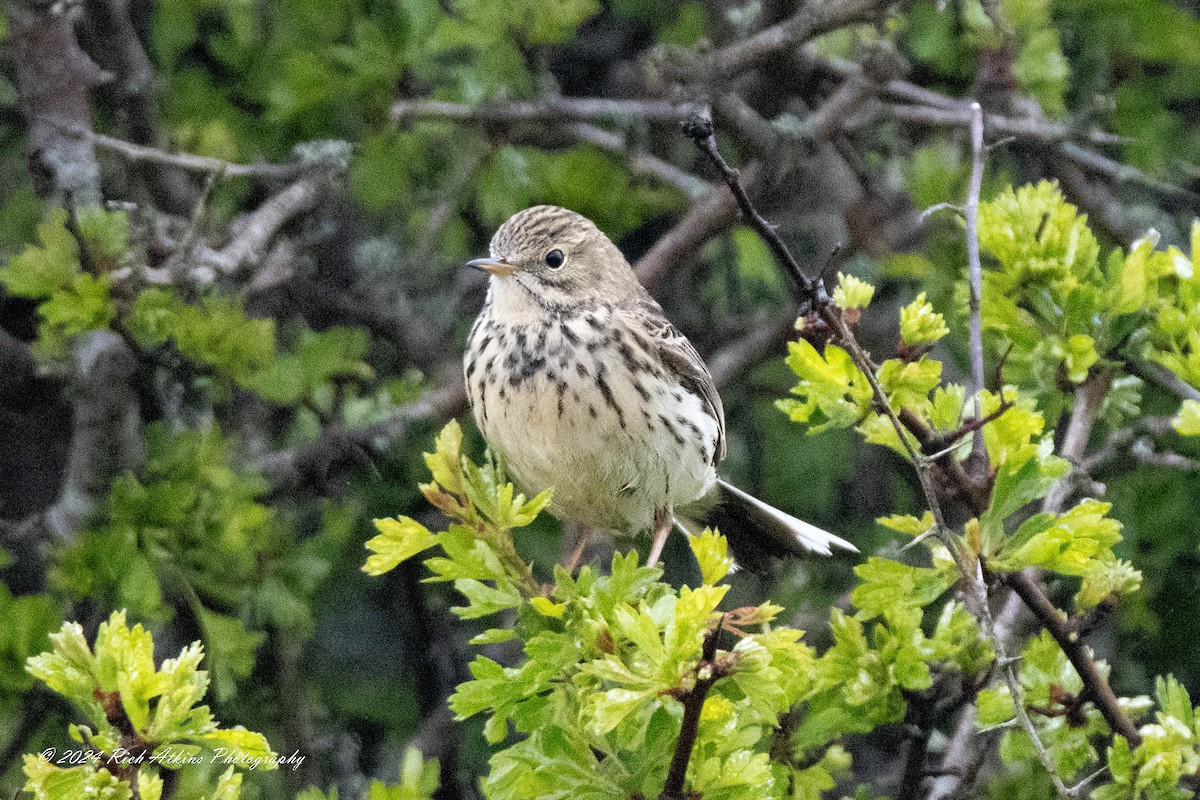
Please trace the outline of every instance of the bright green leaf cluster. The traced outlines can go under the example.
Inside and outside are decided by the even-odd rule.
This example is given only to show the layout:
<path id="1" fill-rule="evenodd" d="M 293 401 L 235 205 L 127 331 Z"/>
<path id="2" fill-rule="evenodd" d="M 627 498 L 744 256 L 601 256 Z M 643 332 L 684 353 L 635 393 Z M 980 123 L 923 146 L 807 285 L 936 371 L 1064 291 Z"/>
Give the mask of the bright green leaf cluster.
<path id="1" fill-rule="evenodd" d="M 237 383 L 248 386 L 260 371 L 268 369 L 275 356 L 275 328 L 272 320 L 247 318 L 238 303 L 215 295 L 204 298 L 196 305 L 186 303 L 166 288 L 149 288 L 139 293 L 131 313 L 131 326 L 138 338 L 148 345 L 157 345 L 172 340 L 184 356 L 199 363 L 219 369 Z"/>
<path id="2" fill-rule="evenodd" d="M 220 729 L 207 706 L 199 705 L 208 687 L 208 674 L 198 668 L 204 654 L 199 641 L 182 650 L 178 658 L 165 660 L 157 670 L 154 665 L 152 636 L 139 625 L 128 628 L 124 611 L 118 611 L 100 625 L 93 648 L 89 646 L 78 623 L 64 623 L 59 632 L 50 636 L 54 649 L 28 659 L 28 671 L 81 709 L 90 723 L 88 728 L 72 726 L 76 740 L 101 753 L 86 764 L 63 769 L 40 755 L 25 757 L 26 789 L 40 800 L 69 800 L 94 793 L 102 797 L 130 798 L 135 780 L 140 798 L 160 798 L 163 783 L 157 768 L 177 769 L 206 752 L 232 764 L 211 798 L 237 798 L 241 777 L 234 769 L 275 769 L 275 755 L 263 736 L 240 727 Z"/>
<path id="3" fill-rule="evenodd" d="M 661 791 L 679 732 L 682 708 L 701 681 L 711 682 L 701 713 L 686 785 L 703 797 L 783 796 L 788 781 L 778 779 L 768 754 L 776 719 L 809 689 L 814 658 L 796 630 L 766 627 L 781 609 L 770 605 L 723 614 L 716 609 L 729 587 L 711 584 L 676 590 L 658 581 L 661 571 L 638 566 L 636 553 L 615 555 L 607 577 L 585 566 L 574 579 L 560 569 L 548 599 L 521 609 L 515 633 L 525 644 L 526 659 L 520 666 L 506 668 L 480 655 L 472 665 L 474 680 L 460 686 L 450 702 L 459 717 L 488 712 L 487 735 L 492 742 L 505 741 L 510 723 L 526 737 L 495 755 L 483 790 L 491 798 L 599 796 L 655 796 Z M 721 572 L 718 539 L 707 533 L 697 555 L 713 576 Z M 709 658 L 702 655 L 711 637 L 720 637 Z"/>
<path id="4" fill-rule="evenodd" d="M 1130 293 L 1141 294 L 1141 308 L 1150 318 L 1150 333 L 1145 355 L 1169 369 L 1194 388 L 1200 388 L 1200 275 L 1196 275 L 1196 263 L 1200 256 L 1200 219 L 1193 223 L 1191 234 L 1191 258 L 1173 246 L 1164 251 L 1152 250 L 1156 237 L 1148 236 L 1135 244 L 1125 259 L 1125 273 L 1132 273 Z"/>
<path id="5" fill-rule="evenodd" d="M 959 603 L 946 603 L 927 636 L 923 626 L 923 608 L 939 596 L 950 584 L 941 574 L 953 570 L 924 570 L 873 558 L 857 570 L 864 583 L 855 590 L 855 602 L 863 604 L 863 610 L 851 617 L 834 608 L 831 625 L 835 644 L 818 659 L 806 715 L 797 728 L 793 744 L 798 759 L 848 733 L 866 733 L 881 725 L 903 721 L 907 707 L 906 693 L 927 690 L 932 686 L 932 666 L 972 676 L 984 672 L 993 661 L 993 654 L 982 638 L 973 616 Z M 898 579 L 914 591 L 903 596 L 889 584 Z M 878 618 L 868 634 L 866 620 Z"/>
<path id="6" fill-rule="evenodd" d="M 1200 436 L 1200 401 L 1194 400 L 1184 400 L 1178 414 L 1173 421 L 1173 426 L 1178 433 L 1185 436 Z"/>
<path id="7" fill-rule="evenodd" d="M 902 342 L 909 347 L 917 347 L 923 345 L 931 345 L 949 333 L 943 316 L 935 312 L 932 306 L 926 299 L 926 295 L 923 291 L 908 305 L 900 310 L 900 334 Z"/>
<path id="8" fill-rule="evenodd" d="M 1141 573 L 1128 563 L 1115 558 L 1112 547 L 1121 540 L 1120 523 L 1108 517 L 1110 504 L 1092 500 L 1084 500 L 1064 514 L 1039 513 L 1029 518 L 1006 540 L 1001 556 L 988 562 L 992 567 L 999 570 L 1036 566 L 1066 575 L 1082 577 L 1083 583 L 1076 597 L 1077 606 L 1085 610 L 1109 599 L 1136 591 L 1141 582 Z"/>
<path id="9" fill-rule="evenodd" d="M 1097 789 L 1091 796 L 1095 800 L 1113 800 L 1134 796 L 1177 798 L 1187 797 L 1191 793 L 1183 788 L 1182 781 L 1200 771 L 1200 708 L 1193 707 L 1188 690 L 1172 676 L 1157 678 L 1155 698 L 1158 709 L 1155 713 L 1155 722 L 1144 725 L 1138 730 L 1143 742 L 1133 749 L 1124 737 L 1115 737 L 1107 753 L 1112 783 Z"/>
<path id="10" fill-rule="evenodd" d="M 835 345 L 827 345 L 822 355 L 807 340 L 801 340 L 789 343 L 788 364 L 801 380 L 790 392 L 800 398 L 778 400 L 776 405 L 794 421 L 808 424 L 810 436 L 833 427 L 849 427 L 861 421 L 869 412 L 872 395 L 872 390 L 867 379 L 846 351 Z"/>
<path id="11" fill-rule="evenodd" d="M 424 454 L 433 481 L 420 487 L 427 499 L 456 523 L 436 535 L 409 517 L 375 520 L 379 534 L 366 544 L 373 552 L 362 569 L 370 574 L 380 575 L 405 560 L 438 544 L 447 557 L 427 559 L 426 564 L 436 576 L 430 580 L 454 582 L 455 588 L 467 598 L 470 604 L 453 610 L 463 618 L 475 618 L 520 605 L 524 599 L 536 594 L 539 588 L 530 569 L 513 548 L 510 529 L 527 525 L 551 502 L 549 490 L 528 501 L 504 477 L 500 466 L 492 460 L 479 467 L 462 453 L 462 431 L 454 419 L 446 425 L 436 439 L 434 452 Z"/>
<path id="12" fill-rule="evenodd" d="M 1109 730 L 1098 710 L 1080 699 L 1083 683 L 1065 655 L 1049 634 L 1044 631 L 1029 641 L 1023 652 L 1018 677 L 1024 702 L 1053 764 L 1065 781 L 1084 774 L 1087 769 L 1094 768 L 1097 757 L 1095 741 Z M 1005 724 L 1013 718 L 1013 702 L 1007 686 L 982 690 L 977 700 L 977 724 L 985 729 Z M 1037 757 L 1025 730 L 1009 727 L 1001 741 L 1001 756 L 1010 763 L 1033 763 Z M 1125 711 L 1134 713 L 1139 706 L 1126 704 Z M 1101 671 L 1107 674 L 1107 665 L 1098 661 Z"/>
<path id="13" fill-rule="evenodd" d="M 469 604 L 454 611 L 465 618 L 515 614 L 515 625 L 489 629 L 474 638 L 475 645 L 519 639 L 525 658 L 509 668 L 481 654 L 471 665 L 472 680 L 459 685 L 449 704 L 459 718 L 486 714 L 485 735 L 491 744 L 507 743 L 511 725 L 522 737 L 494 755 L 482 788 L 489 798 L 651 797 L 661 793 L 680 731 L 684 705 L 693 703 L 700 713 L 687 776 L 689 790 L 707 798 L 790 797 L 789 785 L 825 785 L 845 764 L 845 755 L 833 750 L 802 766 L 791 760 L 770 760 L 779 716 L 812 691 L 815 660 L 797 630 L 770 626 L 781 608 L 770 603 L 723 612 L 718 608 L 730 587 L 720 583 L 733 567 L 725 539 L 708 530 L 690 540 L 704 581 L 700 587 L 676 589 L 660 581 L 661 569 L 639 566 L 637 553 L 614 555 L 608 576 L 587 565 L 575 577 L 558 568 L 553 586 L 539 587 L 512 548 L 510 528 L 529 523 L 548 501 L 546 495 L 527 502 L 515 492 L 495 464 L 476 465 L 461 453 L 461 431 L 453 421 L 438 435 L 435 452 L 425 456 L 434 480 L 423 488 L 427 498 L 455 521 L 447 531 L 433 534 L 411 519 L 379 520 L 365 569 L 375 575 L 437 544 L 445 554 L 425 559 L 434 580 L 451 580 Z"/>
<path id="14" fill-rule="evenodd" d="M 865 308 L 873 298 L 875 290 L 873 285 L 852 275 L 838 272 L 838 284 L 833 291 L 832 298 L 839 308 Z"/>

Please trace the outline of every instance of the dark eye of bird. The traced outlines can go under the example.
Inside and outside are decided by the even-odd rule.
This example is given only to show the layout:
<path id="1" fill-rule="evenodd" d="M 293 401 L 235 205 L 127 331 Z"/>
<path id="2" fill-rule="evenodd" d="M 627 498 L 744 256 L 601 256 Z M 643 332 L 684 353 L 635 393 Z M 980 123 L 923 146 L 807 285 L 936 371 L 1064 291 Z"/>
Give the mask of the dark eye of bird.
<path id="1" fill-rule="evenodd" d="M 556 269 L 562 266 L 565 261 L 565 256 L 561 250 L 555 249 L 548 252 L 545 257 L 545 261 L 548 266 L 553 269 Z"/>

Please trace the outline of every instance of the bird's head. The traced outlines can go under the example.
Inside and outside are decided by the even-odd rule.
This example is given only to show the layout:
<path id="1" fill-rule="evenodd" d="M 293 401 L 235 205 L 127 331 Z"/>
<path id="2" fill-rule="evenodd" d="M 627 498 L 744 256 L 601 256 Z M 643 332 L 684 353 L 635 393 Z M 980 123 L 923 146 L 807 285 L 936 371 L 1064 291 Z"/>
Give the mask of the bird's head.
<path id="1" fill-rule="evenodd" d="M 632 269 L 617 247 L 592 221 L 575 212 L 555 206 L 541 205 L 526 209 L 512 216 L 499 228 L 491 240 L 489 257 L 472 260 L 468 265 L 491 273 L 494 301 L 501 302 L 509 295 L 516 301 L 521 292 L 528 293 L 545 303 L 561 307 L 600 302 L 616 302 L 642 290 Z"/>

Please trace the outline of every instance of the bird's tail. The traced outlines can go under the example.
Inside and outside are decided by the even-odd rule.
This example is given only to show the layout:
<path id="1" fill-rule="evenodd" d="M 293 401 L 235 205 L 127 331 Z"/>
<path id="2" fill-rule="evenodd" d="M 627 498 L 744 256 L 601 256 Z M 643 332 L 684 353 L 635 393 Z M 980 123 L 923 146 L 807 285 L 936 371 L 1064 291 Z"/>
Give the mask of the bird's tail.
<path id="1" fill-rule="evenodd" d="M 719 479 L 716 488 L 699 503 L 676 513 L 676 522 L 687 534 L 696 535 L 706 527 L 717 528 L 728 539 L 735 561 L 740 565 L 752 570 L 764 570 L 769 563 L 767 556 L 782 557 L 816 554 L 828 556 L 834 547 L 857 553 L 858 549 L 848 541 L 777 509 Z"/>

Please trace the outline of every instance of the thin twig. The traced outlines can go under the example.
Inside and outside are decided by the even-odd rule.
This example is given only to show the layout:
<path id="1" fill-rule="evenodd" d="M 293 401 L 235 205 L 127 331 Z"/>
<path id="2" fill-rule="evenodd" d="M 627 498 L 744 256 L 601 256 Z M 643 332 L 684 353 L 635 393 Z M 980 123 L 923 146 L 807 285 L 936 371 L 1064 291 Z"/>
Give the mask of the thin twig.
<path id="1" fill-rule="evenodd" d="M 1064 142 L 1057 148 L 1063 155 L 1079 164 L 1083 168 L 1105 176 L 1116 183 L 1128 183 L 1144 187 L 1166 198 L 1185 204 L 1193 209 L 1200 208 L 1200 195 L 1191 191 L 1157 179 L 1130 165 L 1122 163 L 1070 142 Z"/>
<path id="2" fill-rule="evenodd" d="M 981 417 L 980 396 L 984 388 L 984 358 L 982 338 L 981 303 L 982 273 L 979 246 L 978 220 L 983 171 L 983 116 L 981 104 L 974 101 L 971 105 L 971 129 L 972 167 L 965 210 L 970 314 L 969 325 L 969 344 L 972 387 L 976 417 Z M 972 443 L 972 455 L 982 463 L 987 459 L 982 429 L 976 429 Z"/>
<path id="3" fill-rule="evenodd" d="M 254 177 L 278 179 L 294 178 L 311 166 L 298 162 L 279 164 L 240 164 L 205 156 L 183 153 L 172 153 L 156 148 L 138 144 L 84 129 L 72 125 L 69 132 L 89 137 L 96 147 L 119 155 L 128 161 L 150 163 L 180 168 L 192 172 L 212 174 L 222 174 L 226 177 Z"/>
<path id="4" fill-rule="evenodd" d="M 657 800 L 685 800 L 684 789 L 688 765 L 696 741 L 701 714 L 708 691 L 727 672 L 715 660 L 719 635 L 725 619 L 723 614 L 713 629 L 706 634 L 701 656 L 696 668 L 696 681 L 692 688 L 680 697 L 684 707 L 681 727 L 664 786 Z"/>
<path id="5" fill-rule="evenodd" d="M 718 168 L 737 201 L 746 223 L 762 237 L 778 263 L 784 267 L 800 289 L 803 298 L 815 303 L 824 292 L 822 287 L 811 279 L 800 267 L 775 228 L 758 213 L 741 183 L 738 171 L 729 166 L 718 149 L 711 120 L 695 114 L 684 123 L 684 132 L 702 152 L 706 154 Z"/>
<path id="6" fill-rule="evenodd" d="M 1050 601 L 1032 576 L 1023 571 L 1004 575 L 1002 581 L 1012 588 L 1065 653 L 1084 683 L 1084 691 L 1095 704 L 1112 731 L 1126 738 L 1132 747 L 1137 747 L 1141 742 L 1141 737 L 1133 723 L 1122 713 L 1118 699 L 1105 678 L 1101 675 L 1095 662 L 1063 613 Z"/>
<path id="7" fill-rule="evenodd" d="M 1012 699 L 1015 717 L 1028 736 L 1040 761 L 1054 784 L 1057 793 L 1060 797 L 1068 798 L 1073 796 L 1059 775 L 1047 750 L 1036 728 L 1025 707 L 1023 689 L 1018 679 L 1014 664 L 1005 653 L 1004 644 L 996 634 L 996 626 L 990 607 L 985 597 L 982 607 L 981 621 L 986 635 L 996 649 L 996 659 Z M 976 560 L 978 568 L 976 584 L 981 587 L 985 586 L 982 571 L 982 564 Z M 1036 582 L 1029 576 L 1019 573 L 1027 578 L 1036 589 Z"/>

